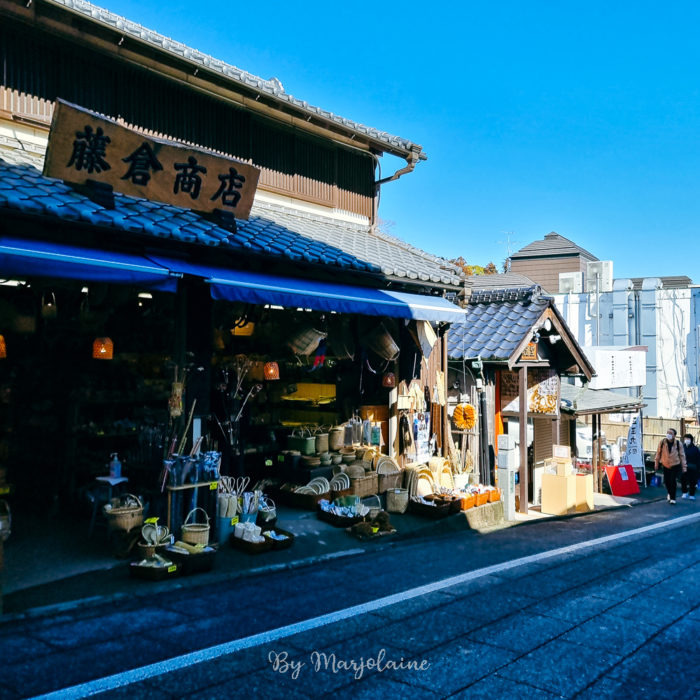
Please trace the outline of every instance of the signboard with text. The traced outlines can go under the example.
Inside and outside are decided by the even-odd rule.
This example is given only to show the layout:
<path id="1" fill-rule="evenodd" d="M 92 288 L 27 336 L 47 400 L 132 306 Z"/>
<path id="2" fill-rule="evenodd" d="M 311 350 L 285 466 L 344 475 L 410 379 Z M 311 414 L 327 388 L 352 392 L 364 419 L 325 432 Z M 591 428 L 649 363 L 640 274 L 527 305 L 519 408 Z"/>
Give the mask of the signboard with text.
<path id="1" fill-rule="evenodd" d="M 58 100 L 54 111 L 43 175 L 78 184 L 93 180 L 110 185 L 114 190 L 128 195 L 166 203 L 202 212 L 210 212 L 218 209 L 229 212 L 239 219 L 248 219 L 260 173 L 255 166 L 192 147 L 148 136 L 77 106 Z"/>
<path id="2" fill-rule="evenodd" d="M 529 368 L 527 372 L 527 395 L 528 413 L 557 416 L 559 412 L 558 400 L 559 392 L 559 377 L 553 369 L 535 369 Z M 519 412 L 519 373 L 515 371 L 509 371 L 503 370 L 501 374 L 501 412 Z"/>

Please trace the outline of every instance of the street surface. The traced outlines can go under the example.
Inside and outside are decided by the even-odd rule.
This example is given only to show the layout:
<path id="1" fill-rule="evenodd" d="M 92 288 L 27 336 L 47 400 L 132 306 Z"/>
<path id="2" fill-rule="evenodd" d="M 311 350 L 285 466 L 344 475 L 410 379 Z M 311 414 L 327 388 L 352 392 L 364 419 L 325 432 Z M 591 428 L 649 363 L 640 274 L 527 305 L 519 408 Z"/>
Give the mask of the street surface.
<path id="1" fill-rule="evenodd" d="M 99 698 L 312 698 L 332 695 L 338 698 L 523 698 L 700 698 L 700 665 L 697 661 L 700 635 L 700 505 L 681 500 L 675 508 L 661 502 L 566 520 L 534 523 L 488 534 L 464 533 L 424 541 L 410 542 L 308 568 L 172 592 L 0 625 L 0 697 L 26 697 L 77 686 L 54 697 L 82 697 L 99 687 L 78 685 L 101 678 Z M 512 566 L 508 562 L 553 550 L 675 520 L 679 523 Z M 315 628 L 312 618 L 366 603 L 358 613 Z M 431 586 L 431 591 L 387 606 L 375 600 L 421 586 Z M 489 567 L 497 568 L 454 585 L 443 584 L 444 579 Z M 249 647 L 230 653 L 230 642 L 256 635 Z M 273 631 L 291 623 L 301 623 L 294 634 Z M 139 668 L 141 680 L 120 674 Z M 196 660 L 178 657 L 205 649 Z"/>

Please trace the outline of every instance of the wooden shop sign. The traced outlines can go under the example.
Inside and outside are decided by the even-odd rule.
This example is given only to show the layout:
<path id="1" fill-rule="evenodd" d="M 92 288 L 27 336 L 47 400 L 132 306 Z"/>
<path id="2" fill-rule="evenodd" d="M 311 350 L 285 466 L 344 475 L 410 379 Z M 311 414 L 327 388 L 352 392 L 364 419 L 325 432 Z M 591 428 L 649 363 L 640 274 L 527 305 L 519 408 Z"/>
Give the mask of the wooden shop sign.
<path id="1" fill-rule="evenodd" d="M 79 185 L 91 180 L 111 185 L 114 190 L 125 194 L 204 212 L 219 210 L 228 211 L 239 219 L 248 219 L 260 173 L 257 167 L 204 150 L 144 135 L 117 122 L 58 99 L 52 121 L 43 175 Z"/>

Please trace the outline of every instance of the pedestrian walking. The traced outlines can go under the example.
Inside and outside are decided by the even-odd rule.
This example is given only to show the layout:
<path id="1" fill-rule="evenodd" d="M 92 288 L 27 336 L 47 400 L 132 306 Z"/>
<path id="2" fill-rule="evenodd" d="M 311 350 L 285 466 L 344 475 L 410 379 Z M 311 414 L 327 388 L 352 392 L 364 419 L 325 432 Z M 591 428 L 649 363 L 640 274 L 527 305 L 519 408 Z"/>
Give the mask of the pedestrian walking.
<path id="1" fill-rule="evenodd" d="M 686 459 L 687 469 L 681 476 L 682 496 L 683 499 L 695 500 L 696 487 L 700 476 L 700 449 L 694 442 L 694 437 L 690 434 L 684 435 L 684 450 Z"/>
<path id="2" fill-rule="evenodd" d="M 686 460 L 683 444 L 676 438 L 677 432 L 674 428 L 669 428 L 667 432 L 666 438 L 661 440 L 658 446 L 655 457 L 655 469 L 658 469 L 659 463 L 663 466 L 664 478 L 664 483 L 667 490 L 667 500 L 671 505 L 676 505 L 676 493 L 679 465 L 685 473 L 687 469 Z"/>

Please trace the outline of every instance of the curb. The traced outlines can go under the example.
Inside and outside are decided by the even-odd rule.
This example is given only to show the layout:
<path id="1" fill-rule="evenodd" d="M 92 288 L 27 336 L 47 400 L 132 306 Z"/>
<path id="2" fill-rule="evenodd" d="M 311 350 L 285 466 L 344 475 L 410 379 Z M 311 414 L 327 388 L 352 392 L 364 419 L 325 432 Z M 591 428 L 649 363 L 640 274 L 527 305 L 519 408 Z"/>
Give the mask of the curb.
<path id="1" fill-rule="evenodd" d="M 147 591 L 126 593 L 120 592 L 67 601 L 50 605 L 30 608 L 20 612 L 0 614 L 0 626 L 13 622 L 32 620 L 62 613 L 68 613 L 79 608 L 89 608 L 133 598 L 141 598 L 150 597 L 155 594 L 238 580 L 281 571 L 301 569 L 329 561 L 354 557 L 371 552 L 383 551 L 408 542 L 429 539 L 445 538 L 459 533 L 466 534 L 486 534 L 509 528 L 540 524 L 546 522 L 570 520 L 576 518 L 619 509 L 624 506 L 608 506 L 597 510 L 543 518 L 520 522 L 511 522 L 507 521 L 486 531 L 480 531 L 468 527 L 452 528 L 436 533 L 435 522 L 410 533 L 398 534 L 389 541 L 370 545 L 370 549 L 359 547 L 305 558 L 284 563 L 271 564 L 235 572 L 228 571 L 183 578 L 151 585 Z M 664 501 L 665 497 L 638 501 L 626 506 L 633 507 Z M 124 562 L 120 561 L 105 569 L 119 568 Z M 445 520 L 462 518 L 459 513 Z"/>

